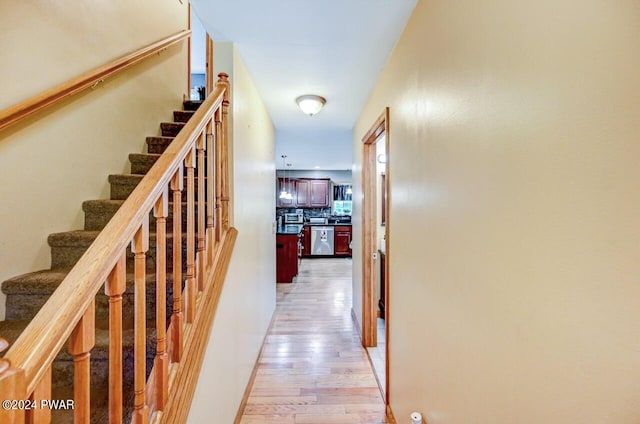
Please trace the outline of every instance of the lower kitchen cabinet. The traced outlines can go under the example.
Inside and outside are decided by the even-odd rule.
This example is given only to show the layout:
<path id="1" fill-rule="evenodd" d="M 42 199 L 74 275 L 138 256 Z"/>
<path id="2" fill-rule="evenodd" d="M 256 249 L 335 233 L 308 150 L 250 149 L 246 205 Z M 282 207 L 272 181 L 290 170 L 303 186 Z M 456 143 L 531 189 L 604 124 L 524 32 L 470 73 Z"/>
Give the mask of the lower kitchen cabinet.
<path id="1" fill-rule="evenodd" d="M 311 256 L 311 227 L 306 225 L 303 227 L 302 238 L 302 243 L 303 247 L 302 254 L 303 257 L 307 257 Z"/>
<path id="2" fill-rule="evenodd" d="M 335 256 L 352 256 L 352 251 L 350 247 L 351 239 L 351 226 L 335 226 L 334 233 L 334 252 Z"/>
<path id="3" fill-rule="evenodd" d="M 291 283 L 293 279 L 298 273 L 298 238 L 297 234 L 278 234 L 276 237 L 276 257 L 277 261 L 276 266 L 276 275 L 277 283 Z"/>

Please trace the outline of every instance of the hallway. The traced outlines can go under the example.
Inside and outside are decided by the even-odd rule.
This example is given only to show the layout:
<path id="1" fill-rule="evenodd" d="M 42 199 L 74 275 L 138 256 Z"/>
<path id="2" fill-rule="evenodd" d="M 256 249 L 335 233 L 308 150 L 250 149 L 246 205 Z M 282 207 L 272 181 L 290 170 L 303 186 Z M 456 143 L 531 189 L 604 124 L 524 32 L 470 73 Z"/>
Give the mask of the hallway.
<path id="1" fill-rule="evenodd" d="M 351 269 L 352 263 L 350 259 L 307 259 L 302 262 L 297 282 L 290 284 L 277 284 L 277 307 L 272 328 L 267 336 L 259 361 L 259 365 L 241 422 L 243 424 L 271 423 L 276 424 L 370 424 L 387 423 L 384 404 L 371 367 L 351 318 Z"/>

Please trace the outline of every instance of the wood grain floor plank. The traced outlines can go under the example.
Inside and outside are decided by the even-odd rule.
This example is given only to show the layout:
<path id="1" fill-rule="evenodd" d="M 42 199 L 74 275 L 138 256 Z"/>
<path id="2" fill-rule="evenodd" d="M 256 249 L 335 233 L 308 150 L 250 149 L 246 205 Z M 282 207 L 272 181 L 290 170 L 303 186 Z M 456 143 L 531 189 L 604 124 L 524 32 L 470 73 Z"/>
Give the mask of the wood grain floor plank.
<path id="1" fill-rule="evenodd" d="M 303 259 L 297 281 L 291 284 L 277 284 L 277 306 L 272 328 L 266 338 L 262 353 L 240 424 L 377 424 L 388 423 L 385 414 L 385 406 L 365 351 L 362 347 L 351 318 L 351 259 L 317 259 Z"/>

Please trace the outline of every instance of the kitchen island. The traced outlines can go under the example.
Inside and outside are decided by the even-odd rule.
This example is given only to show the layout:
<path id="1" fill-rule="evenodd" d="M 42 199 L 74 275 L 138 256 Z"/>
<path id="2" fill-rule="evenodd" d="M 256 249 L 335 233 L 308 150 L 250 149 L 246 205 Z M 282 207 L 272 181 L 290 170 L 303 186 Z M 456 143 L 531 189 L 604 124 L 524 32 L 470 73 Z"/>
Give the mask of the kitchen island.
<path id="1" fill-rule="evenodd" d="M 291 283 L 293 279 L 298 273 L 299 258 L 301 257 L 302 243 L 299 241 L 302 236 L 302 225 L 286 225 L 277 228 L 276 237 L 276 283 Z"/>
<path id="2" fill-rule="evenodd" d="M 298 273 L 299 262 L 302 257 L 308 258 L 319 257 L 352 257 L 351 244 L 352 238 L 351 223 L 343 223 L 326 224 L 318 223 L 306 223 L 304 224 L 289 224 L 277 227 L 276 236 L 276 278 L 278 283 L 291 283 Z"/>

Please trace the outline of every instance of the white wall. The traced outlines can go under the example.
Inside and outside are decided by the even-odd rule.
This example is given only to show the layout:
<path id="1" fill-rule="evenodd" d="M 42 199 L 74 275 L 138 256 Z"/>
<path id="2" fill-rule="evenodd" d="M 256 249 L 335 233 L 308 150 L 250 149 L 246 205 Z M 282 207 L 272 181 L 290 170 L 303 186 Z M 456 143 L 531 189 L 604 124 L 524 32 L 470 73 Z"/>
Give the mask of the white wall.
<path id="1" fill-rule="evenodd" d="M 0 233 L 0 281 L 21 274 L 50 267 L 50 253 L 46 240 L 49 233 L 83 228 L 82 200 L 109 197 L 108 173 L 129 172 L 127 153 L 144 151 L 146 136 L 159 134 L 159 122 L 171 119 L 172 110 L 181 108 L 182 96 L 187 87 L 187 54 L 185 41 L 109 79 L 103 84 L 0 132 Z M 155 41 L 187 28 L 187 7 L 177 2 L 161 2 L 144 0 L 135 2 L 93 2 L 74 7 L 62 2 L 0 2 L 0 64 L 0 109 L 5 108 Z M 4 316 L 5 297 L 0 294 L 0 316 Z"/>
<path id="2" fill-rule="evenodd" d="M 316 165 L 324 169 L 351 170 L 352 156 L 350 141 L 351 132 L 347 130 L 327 131 L 293 129 L 295 130 L 277 130 L 276 162 L 280 167 L 281 161 L 281 155 L 287 155 L 287 162 L 292 164 L 292 169 L 314 169 Z"/>
<path id="3" fill-rule="evenodd" d="M 355 191 L 354 240 L 361 238 L 361 138 L 386 107 L 390 107 L 389 179 L 391 190 L 389 257 L 390 265 L 390 402 L 398 422 L 407 422 L 410 410 L 422 411 L 428 423 L 557 424 L 591 423 L 632 424 L 640 423 L 640 189 L 640 142 L 640 51 L 638 47 L 640 12 L 637 1 L 576 0 L 521 2 L 506 0 L 465 2 L 422 0 L 417 6 L 355 126 L 353 146 Z M 354 306 L 360 314 L 362 252 L 354 251 Z"/>
<path id="4" fill-rule="evenodd" d="M 232 85 L 233 131 L 233 171 L 234 225 L 239 232 L 228 275 L 221 296 L 203 366 L 189 416 L 189 423 L 198 424 L 211 422 L 214 416 L 216 423 L 233 423 L 275 308 L 275 235 L 272 231 L 275 203 L 274 129 L 271 120 L 243 62 L 231 43 L 222 43 L 214 48 L 217 70 L 229 73 Z"/>
<path id="5" fill-rule="evenodd" d="M 199 18 L 192 8 L 191 13 L 191 28 L 192 32 L 191 41 L 191 73 L 206 74 L 206 36 L 207 34 Z"/>

